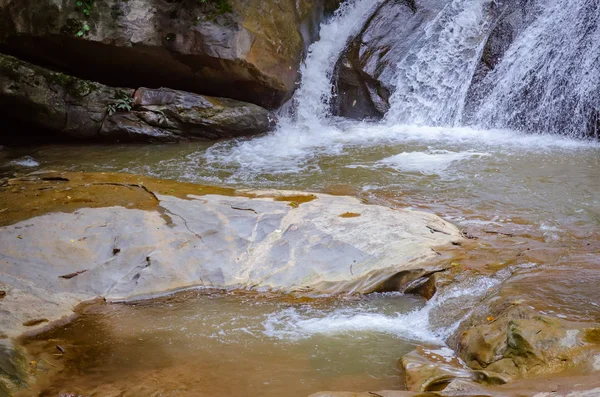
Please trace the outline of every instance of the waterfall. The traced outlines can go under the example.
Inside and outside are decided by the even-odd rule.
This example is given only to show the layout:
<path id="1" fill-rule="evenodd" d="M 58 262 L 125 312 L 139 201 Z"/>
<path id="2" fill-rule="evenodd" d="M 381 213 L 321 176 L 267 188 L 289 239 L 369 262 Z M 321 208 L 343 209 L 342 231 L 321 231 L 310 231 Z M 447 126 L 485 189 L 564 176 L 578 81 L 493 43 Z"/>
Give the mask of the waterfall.
<path id="1" fill-rule="evenodd" d="M 490 26 L 492 0 L 451 0 L 440 12 L 435 19 L 425 26 L 420 38 L 415 41 L 403 58 L 398 61 L 395 91 L 390 100 L 390 109 L 387 115 L 388 122 L 395 123 L 436 126 L 443 125 L 454 125 L 460 118 L 467 91 Z"/>
<path id="2" fill-rule="evenodd" d="M 312 44 L 301 70 L 301 82 L 292 99 L 279 112 L 279 123 L 275 131 L 260 137 L 217 143 L 203 153 L 190 155 L 190 170 L 210 168 L 214 174 L 221 173 L 227 183 L 276 183 L 279 176 L 316 175 L 333 159 L 375 147 L 420 143 L 428 145 L 426 151 L 389 153 L 388 160 L 381 159 L 370 166 L 397 167 L 397 163 L 417 162 L 438 160 L 441 164 L 490 152 L 480 145 L 500 147 L 571 147 L 579 144 L 565 140 L 524 134 L 545 125 L 548 131 L 581 136 L 588 126 L 592 113 L 598 110 L 591 105 L 600 103 L 600 61 L 599 57 L 600 41 L 599 7 L 594 7 L 600 0 L 573 0 L 574 4 L 567 5 L 567 0 L 526 0 L 538 14 L 529 14 L 515 36 L 495 70 L 478 78 L 476 87 L 471 83 L 480 64 L 485 46 L 503 12 L 521 3 L 495 0 L 445 0 L 441 9 L 436 4 L 434 17 L 411 32 L 404 55 L 398 60 L 396 88 L 390 99 L 390 108 L 383 122 L 359 122 L 330 117 L 329 110 L 332 97 L 332 75 L 339 56 L 383 2 L 392 0 L 347 0 L 334 16 L 321 25 L 321 39 Z M 471 96 L 474 91 L 482 99 L 478 103 Z M 468 98 L 469 112 L 463 111 Z"/>
<path id="3" fill-rule="evenodd" d="M 296 116 L 294 122 L 311 125 L 326 118 L 332 96 L 332 76 L 334 68 L 340 54 L 344 49 L 350 39 L 360 32 L 366 20 L 383 0 L 350 0 L 343 3 L 331 19 L 321 26 L 320 33 L 320 40 L 311 45 L 307 57 L 300 70 L 302 78 L 301 83 L 292 100 L 293 110 Z"/>
<path id="4" fill-rule="evenodd" d="M 600 102 L 600 0 L 547 0 L 538 2 L 539 15 L 516 39 L 509 48 L 498 66 L 488 75 L 477 89 L 481 92 L 477 110 L 473 121 L 485 128 L 502 127 L 546 133 L 550 132 L 575 137 L 594 135 L 598 137 L 597 125 Z"/>

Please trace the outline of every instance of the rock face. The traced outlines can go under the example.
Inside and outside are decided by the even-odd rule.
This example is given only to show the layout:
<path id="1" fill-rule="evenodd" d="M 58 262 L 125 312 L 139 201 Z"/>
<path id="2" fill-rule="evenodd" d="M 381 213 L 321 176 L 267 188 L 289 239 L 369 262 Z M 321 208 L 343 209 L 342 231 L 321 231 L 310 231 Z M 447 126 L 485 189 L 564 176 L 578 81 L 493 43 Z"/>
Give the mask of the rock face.
<path id="1" fill-rule="evenodd" d="M 163 86 L 209 95 L 232 98 L 274 108 L 292 93 L 297 78 L 298 68 L 307 47 L 318 36 L 318 27 L 323 11 L 323 0 L 177 0 L 173 1 L 159 0 L 85 0 L 78 8 L 76 0 L 0 0 L 0 49 L 5 52 L 46 64 L 73 75 L 115 86 L 147 86 L 157 88 Z"/>
<path id="2" fill-rule="evenodd" d="M 214 139 L 253 135 L 270 131 L 276 119 L 266 110 L 256 105 L 229 99 L 209 97 L 165 88 L 157 89 L 140 88 L 136 90 L 127 88 L 115 88 L 76 78 L 29 64 L 12 57 L 0 55 L 0 115 L 17 122 L 28 122 L 63 136 L 83 140 L 132 141 L 154 141 L 167 142 L 193 138 Z"/>
<path id="3" fill-rule="evenodd" d="M 579 365 L 588 360 L 593 362 L 596 354 L 600 353 L 593 335 L 600 334 L 600 330 L 591 324 L 574 326 L 557 319 L 541 315 L 528 308 L 519 305 L 512 307 L 490 323 L 468 329 L 460 334 L 458 342 L 458 354 L 470 368 L 484 369 L 508 379 L 513 379 L 557 372 Z"/>
<path id="4" fill-rule="evenodd" d="M 336 68 L 336 90 L 338 94 L 334 101 L 332 112 L 337 115 L 356 119 L 373 118 L 381 118 L 389 108 L 388 100 L 395 87 L 396 66 L 405 54 L 416 36 L 422 34 L 421 27 L 434 18 L 448 1 L 414 0 L 386 0 L 376 11 L 356 38 L 352 40 L 338 61 Z"/>

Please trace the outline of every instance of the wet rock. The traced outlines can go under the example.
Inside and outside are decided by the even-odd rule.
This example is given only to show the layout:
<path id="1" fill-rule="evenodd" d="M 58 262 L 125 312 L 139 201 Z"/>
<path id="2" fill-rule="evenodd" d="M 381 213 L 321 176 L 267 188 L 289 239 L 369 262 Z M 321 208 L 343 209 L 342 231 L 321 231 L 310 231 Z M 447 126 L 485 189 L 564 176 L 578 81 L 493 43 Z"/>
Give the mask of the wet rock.
<path id="1" fill-rule="evenodd" d="M 406 53 L 415 37 L 423 33 L 422 28 L 443 8 L 447 1 L 411 0 L 387 0 L 382 3 L 365 25 L 360 34 L 352 40 L 336 64 L 336 78 L 334 82 L 337 95 L 333 101 L 332 112 L 337 115 L 357 119 L 374 118 L 382 118 L 389 108 L 389 98 L 395 87 L 396 66 Z"/>
<path id="2" fill-rule="evenodd" d="M 0 5 L 0 50 L 44 64 L 65 72 L 112 86 L 146 86 L 157 88 L 164 86 L 214 96 L 232 98 L 257 104 L 269 108 L 278 107 L 291 93 L 295 86 L 300 62 L 307 47 L 318 35 L 318 27 L 323 11 L 323 0 L 228 0 L 224 2 L 187 0 L 165 1 L 132 0 L 128 1 L 94 0 L 87 16 L 83 7 L 77 7 L 77 0 L 1 0 Z"/>
<path id="3" fill-rule="evenodd" d="M 453 351 L 447 348 L 431 349 L 423 347 L 418 347 L 417 349 L 403 357 L 400 361 L 400 365 L 403 371 L 405 378 L 405 385 L 408 390 L 415 391 L 437 391 L 442 390 L 453 380 L 457 378 L 474 379 L 475 377 L 472 371 L 464 366 L 455 356 Z"/>
<path id="4" fill-rule="evenodd" d="M 574 367 L 592 359 L 599 346 L 586 341 L 586 330 L 585 325 L 575 323 L 571 324 L 559 319 L 541 315 L 527 306 L 515 305 L 496 316 L 488 316 L 489 323 L 472 327 L 460 333 L 457 344 L 457 353 L 470 368 L 488 370 L 512 378 L 530 377 L 536 375 L 560 372 L 569 367 Z"/>
<path id="5" fill-rule="evenodd" d="M 0 395 L 5 396 L 10 396 L 11 393 L 26 385 L 28 380 L 28 365 L 24 355 L 19 348 L 15 348 L 9 341 L 0 341 Z"/>
<path id="6" fill-rule="evenodd" d="M 48 322 L 50 320 L 43 318 L 45 319 L 36 319 L 27 321 L 23 323 L 23 326 L 28 327 L 40 325 L 40 324 Z"/>
<path id="7" fill-rule="evenodd" d="M 334 11 L 338 9 L 343 0 L 324 0 L 324 11 L 325 15 L 330 15 L 334 13 Z"/>
<path id="8" fill-rule="evenodd" d="M 418 280 L 407 288 L 405 292 L 422 296 L 423 297 L 428 300 L 432 298 L 437 293 L 438 289 L 442 288 L 452 283 L 454 279 L 452 272 L 434 272 L 436 273 L 424 275 L 422 280 Z"/>
<path id="9" fill-rule="evenodd" d="M 74 304 L 100 296 L 111 301 L 162 293 L 195 286 L 285 291 L 305 295 L 372 292 L 388 279 L 403 271 L 415 271 L 428 267 L 437 256 L 430 247 L 448 245 L 460 238 L 458 229 L 432 214 L 363 204 L 356 198 L 292 192 L 260 191 L 239 192 L 246 197 L 214 194 L 191 195 L 179 198 L 134 188 L 155 199 L 154 206 L 144 210 L 119 207 L 71 209 L 72 213 L 51 213 L 0 228 L 0 244 L 6 248 L 0 261 L 0 282 L 12 285 L 11 293 L 2 303 L 7 312 L 0 314 L 0 320 L 11 334 L 22 332 L 24 322 L 32 318 L 57 319 L 69 314 Z M 91 188 L 104 190 L 104 194 L 113 197 L 118 186 L 107 182 L 96 185 L 87 180 Z M 347 212 L 361 213 L 361 217 L 343 218 L 338 215 Z M 65 279 L 59 276 L 80 272 L 76 277 Z M 427 226 L 446 232 L 432 234 Z M 112 253 L 115 246 L 121 249 L 117 256 Z M 195 190 L 201 194 L 202 188 L 196 185 Z"/>
<path id="10" fill-rule="evenodd" d="M 33 65 L 9 56 L 0 55 L 0 114 L 5 118 L 34 124 L 61 136 L 81 140 L 169 142 L 185 139 L 218 139 L 252 135 L 267 132 L 274 126 L 275 119 L 267 110 L 255 105 L 229 99 L 209 97 L 170 89 L 136 89 L 107 87 L 101 84 L 79 79 Z M 4 129 L 9 134 L 11 129 Z"/>

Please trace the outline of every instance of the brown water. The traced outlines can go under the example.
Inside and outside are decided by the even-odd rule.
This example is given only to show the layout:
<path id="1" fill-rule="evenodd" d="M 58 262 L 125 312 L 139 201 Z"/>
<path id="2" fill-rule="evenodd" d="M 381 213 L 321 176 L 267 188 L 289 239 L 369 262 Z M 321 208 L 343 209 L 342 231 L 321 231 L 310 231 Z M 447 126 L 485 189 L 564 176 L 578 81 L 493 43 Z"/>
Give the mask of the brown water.
<path id="1" fill-rule="evenodd" d="M 280 296 L 253 295 L 230 293 L 188 291 L 175 296 L 147 302 L 91 306 L 74 322 L 27 341 L 26 346 L 37 364 L 36 373 L 39 383 L 24 395 L 41 390 L 41 395 L 54 396 L 60 393 L 106 396 L 216 396 L 306 396 L 320 390 L 367 390 L 396 389 L 402 386 L 401 378 L 395 368 L 397 359 L 412 349 L 418 340 L 403 337 L 402 313 L 423 307 L 422 300 L 397 294 L 376 294 L 360 298 L 313 301 L 297 300 Z M 55 345 L 61 346 L 66 352 L 61 355 Z"/>
<path id="2" fill-rule="evenodd" d="M 467 247 L 453 247 L 454 262 L 487 274 L 510 268 L 510 278 L 504 282 L 503 293 L 520 298 L 544 313 L 578 321 L 600 321 L 600 145 L 548 136 L 527 136 L 505 131 L 480 131 L 418 127 L 388 127 L 356 123 L 341 129 L 317 131 L 283 131 L 261 138 L 212 144 L 144 145 L 54 145 L 0 151 L 0 171 L 6 175 L 42 169 L 125 172 L 222 186 L 290 189 L 354 195 L 374 203 L 423 209 L 441 215 L 479 238 Z M 47 396 L 66 391 L 88 395 L 163 395 L 306 396 L 318 390 L 375 390 L 401 388 L 402 378 L 395 368 L 396 360 L 418 343 L 442 343 L 443 335 L 432 334 L 427 310 L 420 301 L 400 296 L 375 296 L 357 300 L 292 302 L 280 297 L 271 299 L 227 294 L 192 294 L 157 302 L 97 307 L 69 325 L 27 343 L 36 359 L 40 385 Z M 56 357 L 56 343 L 66 347 L 67 354 Z M 265 328 L 277 323 L 275 334 Z M 493 281 L 477 289 L 493 288 Z M 402 314 L 413 308 L 416 314 Z"/>

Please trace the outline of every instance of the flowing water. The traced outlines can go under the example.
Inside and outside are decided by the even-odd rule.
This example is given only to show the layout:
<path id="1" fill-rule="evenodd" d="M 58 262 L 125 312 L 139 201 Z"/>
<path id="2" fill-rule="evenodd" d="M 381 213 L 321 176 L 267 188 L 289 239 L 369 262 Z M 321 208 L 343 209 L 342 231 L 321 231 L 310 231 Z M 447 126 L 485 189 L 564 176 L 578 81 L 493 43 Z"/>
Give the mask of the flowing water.
<path id="1" fill-rule="evenodd" d="M 491 25 L 490 0 L 452 0 L 424 29 L 421 37 L 414 42 L 403 58 L 398 63 L 398 68 L 396 88 L 390 101 L 391 107 L 387 117 L 390 122 L 433 126 L 438 125 L 454 125 L 460 118 L 471 78 L 475 70 L 477 57 L 481 52 Z"/>
<path id="2" fill-rule="evenodd" d="M 302 70 L 302 83 L 293 100 L 280 111 L 280 125 L 275 132 L 259 137 L 214 143 L 194 143 L 175 145 L 54 145 L 0 150 L 0 173 L 8 175 L 42 169 L 129 172 L 177 180 L 238 187 L 291 189 L 354 195 L 374 203 L 415 208 L 436 213 L 481 238 L 473 252 L 459 254 L 462 265 L 511 271 L 475 279 L 427 302 L 397 293 L 310 301 L 286 297 L 197 291 L 149 302 L 92 306 L 71 324 L 27 341 L 28 349 L 48 377 L 40 377 L 39 387 L 49 396 L 61 392 L 104 395 L 162 395 L 305 396 L 319 390 L 331 389 L 360 391 L 402 387 L 402 380 L 394 362 L 418 343 L 442 347 L 446 338 L 480 298 L 505 282 L 515 298 L 537 288 L 532 304 L 550 314 L 559 313 L 575 320 L 600 320 L 600 297 L 596 291 L 600 244 L 600 144 L 558 135 L 530 134 L 495 127 L 495 112 L 509 113 L 512 99 L 504 89 L 522 79 L 508 70 L 517 68 L 527 75 L 526 69 L 541 60 L 524 47 L 528 41 L 517 39 L 497 73 L 497 83 L 490 83 L 488 107 L 481 107 L 479 118 L 490 121 L 485 129 L 458 126 L 466 89 L 490 23 L 484 10 L 489 1 L 451 0 L 421 36 L 419 46 L 399 62 L 399 84 L 386 120 L 378 123 L 358 122 L 332 118 L 328 114 L 333 69 L 339 53 L 380 2 L 358 0 L 348 2 L 322 29 L 323 40 L 314 44 Z M 559 28 L 550 35 L 538 20 L 528 28 L 526 35 L 538 35 L 540 45 L 571 34 Z M 597 31 L 584 19 L 577 26 L 584 37 Z M 585 0 L 570 8 L 549 0 L 564 11 L 578 15 Z M 568 270 L 576 267 L 589 276 L 584 280 L 570 278 Z M 66 348 L 68 355 L 54 356 L 56 343 Z M 558 7 L 541 12 L 551 21 Z M 577 116 L 583 102 L 570 101 Z M 522 50 L 530 52 L 531 58 L 518 58 Z M 572 58 L 582 52 L 576 48 L 569 48 Z M 591 68 L 589 53 L 582 70 Z M 444 312 L 453 312 L 452 321 L 446 321 Z"/>
<path id="3" fill-rule="evenodd" d="M 600 94 L 600 3 L 596 0 L 549 0 L 537 2 L 538 12 L 534 21 L 520 34 L 509 48 L 496 69 L 486 77 L 479 89 L 483 95 L 474 121 L 485 127 L 500 126 L 535 131 L 549 131 L 574 137 L 592 135 L 598 138 L 598 125 L 590 127 L 590 123 L 598 123 Z"/>
<path id="4" fill-rule="evenodd" d="M 88 306 L 71 324 L 26 340 L 25 345 L 36 363 L 40 375 L 33 391 L 45 395 L 67 394 L 136 396 L 140 395 L 185 396 L 278 396 L 305 397 L 319 390 L 373 390 L 402 388 L 402 378 L 396 367 L 396 360 L 419 344 L 430 346 L 444 356 L 452 357 L 451 351 L 444 347 L 444 340 L 457 324 L 455 320 L 434 326 L 430 320 L 431 314 L 450 305 L 474 302 L 501 282 L 501 278 L 477 277 L 425 303 L 421 298 L 394 293 L 372 294 L 366 296 L 312 300 L 234 292 L 192 290 L 159 299 L 121 304 Z M 55 354 L 58 344 L 66 353 Z"/>

